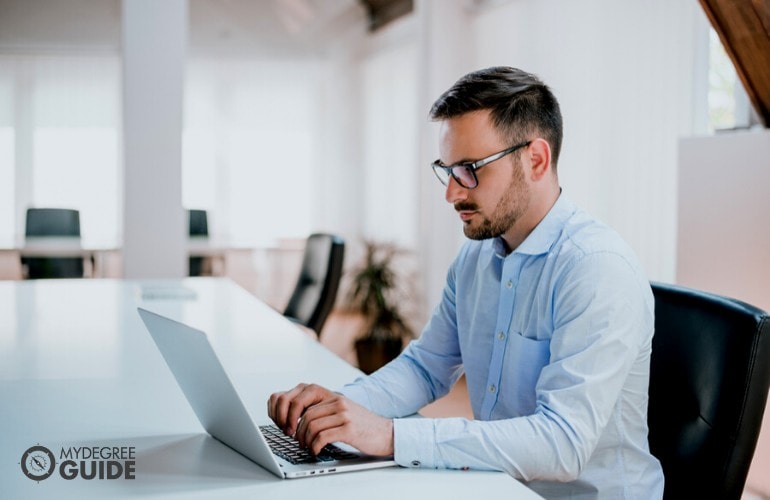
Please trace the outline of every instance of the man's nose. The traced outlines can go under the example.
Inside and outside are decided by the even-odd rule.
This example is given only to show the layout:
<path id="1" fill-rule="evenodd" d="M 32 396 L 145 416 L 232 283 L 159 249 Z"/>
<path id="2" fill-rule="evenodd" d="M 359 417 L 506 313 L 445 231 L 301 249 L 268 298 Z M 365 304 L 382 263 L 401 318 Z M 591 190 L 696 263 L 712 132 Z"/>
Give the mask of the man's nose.
<path id="1" fill-rule="evenodd" d="M 448 203 L 453 204 L 459 201 L 463 201 L 467 199 L 468 189 L 461 186 L 459 184 L 454 178 L 450 176 L 448 183 L 446 187 L 445 195 L 445 199 Z"/>

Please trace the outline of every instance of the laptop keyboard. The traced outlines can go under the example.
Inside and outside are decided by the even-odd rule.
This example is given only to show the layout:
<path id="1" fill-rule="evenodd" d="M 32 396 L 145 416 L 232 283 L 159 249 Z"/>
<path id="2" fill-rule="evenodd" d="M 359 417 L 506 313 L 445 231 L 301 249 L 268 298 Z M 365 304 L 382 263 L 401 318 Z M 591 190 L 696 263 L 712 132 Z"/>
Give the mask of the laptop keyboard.
<path id="1" fill-rule="evenodd" d="M 301 447 L 297 441 L 293 438 L 285 435 L 282 431 L 272 424 L 259 427 L 274 454 L 293 464 L 315 463 L 358 458 L 358 455 L 343 450 L 332 444 L 326 445 L 318 455 L 313 455 L 311 451 Z"/>

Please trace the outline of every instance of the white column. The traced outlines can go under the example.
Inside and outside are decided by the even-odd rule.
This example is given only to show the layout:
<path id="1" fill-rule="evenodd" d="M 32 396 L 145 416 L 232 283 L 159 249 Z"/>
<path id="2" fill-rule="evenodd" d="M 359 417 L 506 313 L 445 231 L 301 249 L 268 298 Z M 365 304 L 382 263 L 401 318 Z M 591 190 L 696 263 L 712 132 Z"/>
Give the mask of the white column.
<path id="1" fill-rule="evenodd" d="M 123 274 L 125 278 L 177 278 L 186 275 L 186 227 L 182 201 L 181 149 L 183 89 L 188 7 L 186 0 L 122 0 L 124 159 L 124 213 Z"/>
<path id="2" fill-rule="evenodd" d="M 420 148 L 419 158 L 421 166 L 415 180 L 420 183 L 420 230 L 419 259 L 421 264 L 426 316 L 440 299 L 445 282 L 447 269 L 464 240 L 461 223 L 452 208 L 444 199 L 445 190 L 428 165 L 438 157 L 438 126 L 428 120 L 428 112 L 433 102 L 461 76 L 472 70 L 473 38 L 470 34 L 468 15 L 464 7 L 465 2 L 449 2 L 438 0 L 419 0 L 414 4 L 420 24 L 420 72 L 421 94 L 419 98 Z"/>

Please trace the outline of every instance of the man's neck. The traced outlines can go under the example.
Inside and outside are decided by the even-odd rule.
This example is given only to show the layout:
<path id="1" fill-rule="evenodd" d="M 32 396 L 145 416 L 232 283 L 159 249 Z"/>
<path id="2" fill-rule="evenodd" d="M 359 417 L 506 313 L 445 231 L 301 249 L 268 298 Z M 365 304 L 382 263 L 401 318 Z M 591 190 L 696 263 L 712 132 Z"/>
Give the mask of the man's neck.
<path id="1" fill-rule="evenodd" d="M 554 190 L 550 190 L 547 195 L 539 197 L 533 196 L 532 205 L 525 216 L 520 219 L 507 231 L 501 236 L 506 248 L 506 255 L 512 253 L 529 235 L 546 216 L 559 198 L 561 190 L 557 185 Z"/>

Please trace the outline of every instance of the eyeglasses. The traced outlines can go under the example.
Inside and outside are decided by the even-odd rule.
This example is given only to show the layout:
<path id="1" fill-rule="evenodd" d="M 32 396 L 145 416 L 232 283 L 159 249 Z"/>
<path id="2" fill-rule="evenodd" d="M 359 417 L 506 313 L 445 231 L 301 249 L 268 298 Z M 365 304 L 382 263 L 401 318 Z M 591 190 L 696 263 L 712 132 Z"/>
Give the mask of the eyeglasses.
<path id="1" fill-rule="evenodd" d="M 435 161 L 431 164 L 436 176 L 443 185 L 448 185 L 450 176 L 462 187 L 469 189 L 473 189 L 478 186 L 478 180 L 476 171 L 482 167 L 520 149 L 529 145 L 532 141 L 527 141 L 504 150 L 474 162 L 464 162 L 448 166 L 444 166 L 439 159 Z"/>

